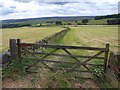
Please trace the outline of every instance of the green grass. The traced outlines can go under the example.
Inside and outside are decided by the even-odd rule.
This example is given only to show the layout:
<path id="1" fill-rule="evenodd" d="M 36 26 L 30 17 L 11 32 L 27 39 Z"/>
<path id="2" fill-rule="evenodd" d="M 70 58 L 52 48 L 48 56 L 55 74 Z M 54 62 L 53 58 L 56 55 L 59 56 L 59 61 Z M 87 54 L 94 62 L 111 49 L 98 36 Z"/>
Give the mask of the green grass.
<path id="1" fill-rule="evenodd" d="M 117 51 L 117 47 L 115 46 L 118 46 L 118 26 L 106 26 L 108 25 L 103 26 L 97 25 L 99 26 L 92 25 L 94 26 L 90 25 L 92 26 L 83 26 L 75 27 L 71 27 L 71 29 L 63 38 L 59 43 L 62 44 L 69 45 L 73 45 L 88 46 L 103 47 L 105 47 L 105 45 L 108 41 L 110 44 L 110 50 L 113 51 Z"/>
<path id="2" fill-rule="evenodd" d="M 57 39 L 55 39 L 55 43 L 58 44 L 70 45 L 85 46 L 106 47 L 105 46 L 105 45 L 108 41 L 110 44 L 110 50 L 113 51 L 117 51 L 117 48 L 116 48 L 118 40 L 118 27 L 116 26 L 104 26 L 96 25 L 98 26 L 93 25 L 95 26 L 87 26 L 71 27 L 71 30 L 68 32 L 67 32 L 65 36 Z M 47 28 L 43 27 L 45 28 L 25 28 L 22 30 L 23 28 L 16 28 L 12 30 L 8 29 L 3 29 L 5 34 L 3 40 L 5 41 L 4 39 L 9 36 L 11 30 L 12 35 L 19 33 L 18 36 L 22 38 L 21 39 L 27 42 L 34 42 L 48 35 L 53 34 L 51 31 L 56 31 L 53 33 L 60 31 L 63 28 L 57 27 L 51 27 Z M 77 73 L 63 73 L 59 71 L 54 73 L 49 71 L 45 73 L 48 75 L 46 76 L 47 80 L 46 88 L 47 87 L 53 88 L 58 87 L 64 88 L 69 87 L 75 87 L 75 84 L 84 83 L 85 80 L 81 80 L 77 78 L 73 77 L 76 75 L 77 77 L 77 75 L 81 76 Z M 70 52 L 74 53 L 72 54 L 77 54 L 88 55 L 92 53 L 85 50 L 71 50 Z M 60 64 L 62 65 L 58 64 L 54 64 L 53 67 L 61 67 L 68 68 L 73 66 L 69 65 L 66 65 L 63 63 Z M 66 61 L 70 61 L 72 59 L 66 58 L 47 57 L 50 59 L 52 58 L 54 59 L 58 59 Z M 108 83 L 105 81 L 106 80 L 100 79 L 104 81 L 101 82 L 103 85 L 101 86 L 104 87 L 110 87 Z M 103 62 L 99 61 L 99 60 L 94 63 L 99 64 Z M 29 59 L 28 61 L 24 61 L 24 63 L 30 64 Z M 59 53 L 64 53 L 66 52 L 60 51 L 56 52 Z M 35 81 L 33 78 L 32 82 L 35 83 Z M 52 51 L 50 50 L 46 51 L 43 52 L 45 52 Z M 69 80 L 70 77 L 73 80 Z M 24 34 L 26 36 L 21 36 Z M 31 38 L 31 35 L 35 35 L 33 36 Z M 96 83 L 99 83 L 99 80 L 97 80 L 98 82 Z M 104 84 L 102 83 L 104 82 L 107 84 Z M 96 70 L 97 72 L 100 70 Z M 14 69 L 11 70 L 15 71 Z M 17 67 L 16 64 L 15 67 Z M 10 71 L 9 68 L 8 71 Z M 24 67 L 23 70 L 24 72 Z M 43 33 L 43 37 L 42 35 Z M 81 58 L 80 60 L 82 60 Z M 6 34 L 7 33 L 9 34 Z"/>
<path id="3" fill-rule="evenodd" d="M 61 38 L 62 39 L 56 42 L 58 44 L 71 45 L 84 46 L 101 47 L 101 48 L 105 47 L 105 45 L 108 41 L 110 44 L 110 51 L 117 52 L 118 50 L 119 49 L 115 46 L 118 46 L 118 26 L 111 26 L 113 25 L 109 26 L 105 25 L 105 26 L 96 25 L 93 25 L 89 26 L 84 26 L 74 27 L 70 27 L 71 29 L 65 36 Z M 96 52 L 92 52 L 85 50 L 69 50 L 72 54 L 76 54 L 81 55 L 79 54 L 86 55 L 90 55 Z M 99 79 L 95 80 L 99 82 L 96 83 L 100 83 L 99 86 L 99 87 L 106 88 L 112 87 L 110 83 L 109 82 L 109 81 L 102 79 L 102 80 L 101 82 L 101 78 Z M 74 67 L 68 64 L 67 65 L 63 64 L 54 64 L 55 67 L 59 67 L 63 68 Z M 102 67 L 102 69 L 98 68 L 98 69 L 95 67 L 90 67 L 93 68 L 95 71 L 95 75 L 96 73 L 99 77 L 101 75 L 102 77 L 101 73 L 103 69 Z M 102 60 L 98 60 L 94 59 L 90 62 L 97 64 L 102 64 L 105 62 Z M 66 85 L 64 81 L 63 83 L 64 85 L 68 86 L 71 84 Z M 85 60 L 80 58 L 79 60 Z M 67 61 L 68 61 L 67 57 L 66 60 Z M 85 70 L 82 68 L 81 68 L 81 69 Z M 71 75 L 73 75 L 72 72 Z M 62 53 L 61 51 L 60 53 Z M 65 77 L 64 75 L 63 77 Z M 76 83 L 75 81 L 74 83 Z"/>
<path id="4" fill-rule="evenodd" d="M 87 24 L 92 25 L 100 25 L 107 24 L 107 20 L 113 20 L 115 18 L 108 18 L 106 19 L 94 20 L 93 19 L 88 21 L 90 22 Z"/>
<path id="5" fill-rule="evenodd" d="M 9 45 L 9 39 L 18 39 L 18 38 L 22 40 L 24 42 L 33 42 L 33 43 L 42 39 L 45 37 L 51 36 L 51 35 L 61 31 L 63 28 L 61 27 L 38 27 L 40 28 L 37 27 L 33 28 L 23 27 L 21 28 L 14 28 L 2 29 L 2 51 L 6 51 L 8 49 Z"/>
<path id="6" fill-rule="evenodd" d="M 107 20 L 109 19 L 102 19 L 98 20 L 90 20 L 89 22 L 90 26 L 92 23 L 92 25 L 96 25 L 107 24 Z"/>

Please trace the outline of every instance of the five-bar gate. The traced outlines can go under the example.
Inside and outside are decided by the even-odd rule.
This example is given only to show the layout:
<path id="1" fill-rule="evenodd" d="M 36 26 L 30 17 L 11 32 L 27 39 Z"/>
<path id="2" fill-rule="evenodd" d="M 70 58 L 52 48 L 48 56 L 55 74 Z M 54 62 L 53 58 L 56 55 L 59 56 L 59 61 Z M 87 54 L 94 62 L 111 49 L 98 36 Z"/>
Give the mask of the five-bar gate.
<path id="1" fill-rule="evenodd" d="M 106 69 L 108 60 L 109 44 L 105 44 L 107 45 L 103 48 L 95 47 L 75 46 L 73 46 L 59 45 L 40 44 L 28 43 L 21 43 L 20 39 L 11 39 L 10 42 L 10 47 L 11 55 L 14 55 L 12 56 L 14 59 L 16 52 L 14 51 L 17 51 L 17 57 L 21 62 L 21 60 L 26 58 L 30 60 L 31 59 L 37 60 L 37 61 L 42 63 L 44 66 L 52 71 L 55 71 L 56 70 L 55 66 L 54 68 L 46 64 L 46 62 L 57 63 L 62 64 L 60 63 L 70 64 L 74 66 L 68 68 L 64 68 L 65 71 L 68 72 L 72 71 L 83 72 L 93 72 L 89 66 L 94 66 L 103 67 L 105 72 L 106 72 Z M 74 55 L 69 51 L 72 50 L 83 50 L 96 51 L 96 53 L 95 54 L 90 56 L 91 55 Z M 69 57 L 73 59 L 73 61 L 68 61 L 70 60 L 63 61 L 59 59 L 60 60 L 48 60 L 47 56 L 64 57 Z M 101 59 L 105 62 L 102 64 L 94 64 L 96 63 L 93 64 L 89 62 L 93 60 L 91 59 L 100 59 L 101 61 Z M 66 54 L 62 54 L 54 53 L 60 50 L 61 50 L 65 52 L 63 53 L 67 53 Z M 75 68 L 81 67 L 81 66 L 85 68 L 87 70 L 78 70 Z M 78 58 L 85 58 L 82 61 Z M 44 52 L 44 50 L 47 50 L 51 52 Z M 58 68 L 56 69 L 63 70 L 62 68 Z M 27 54 L 31 55 L 29 58 L 29 56 L 27 57 Z M 39 57 L 37 57 L 37 55 L 42 55 Z M 26 56 L 26 57 L 22 57 L 25 56 Z M 52 50 L 49 50 L 50 49 Z"/>

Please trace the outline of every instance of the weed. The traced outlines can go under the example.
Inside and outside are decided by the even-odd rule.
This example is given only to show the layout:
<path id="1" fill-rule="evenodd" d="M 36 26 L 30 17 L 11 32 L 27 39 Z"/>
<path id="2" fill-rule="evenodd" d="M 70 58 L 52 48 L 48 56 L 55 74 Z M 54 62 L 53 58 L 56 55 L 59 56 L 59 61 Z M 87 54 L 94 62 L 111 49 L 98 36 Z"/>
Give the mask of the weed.
<path id="1" fill-rule="evenodd" d="M 62 80 L 59 81 L 59 83 L 60 87 L 64 88 L 68 88 L 69 86 L 67 81 L 62 79 Z"/>
<path id="2" fill-rule="evenodd" d="M 97 68 L 99 67 L 93 69 L 95 75 L 99 77 L 102 76 L 103 72 L 104 72 L 103 68 Z"/>
<path id="3" fill-rule="evenodd" d="M 15 78 L 19 78 L 24 77 L 29 73 L 25 70 L 27 70 L 28 66 L 25 65 L 30 65 L 30 63 L 32 63 L 36 60 L 32 61 L 27 59 L 26 60 L 22 60 L 21 64 L 19 61 L 20 60 L 14 60 L 14 62 L 13 62 L 7 66 L 8 67 L 3 68 L 2 73 L 3 78 L 5 78 L 9 77 L 14 79 Z M 36 67 L 38 66 L 36 65 L 35 65 Z M 38 69 L 36 68 L 35 68 L 36 70 Z"/>

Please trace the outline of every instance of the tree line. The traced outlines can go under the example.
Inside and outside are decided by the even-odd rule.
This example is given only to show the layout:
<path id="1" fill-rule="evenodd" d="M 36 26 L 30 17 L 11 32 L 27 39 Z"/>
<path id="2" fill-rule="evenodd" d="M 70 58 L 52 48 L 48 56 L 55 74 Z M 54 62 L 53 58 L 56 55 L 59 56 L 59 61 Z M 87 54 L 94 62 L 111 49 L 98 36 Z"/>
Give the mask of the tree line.
<path id="1" fill-rule="evenodd" d="M 110 18 L 120 18 L 120 14 L 114 14 L 112 15 L 99 16 L 95 16 L 95 18 L 93 19 L 97 20 Z"/>
<path id="2" fill-rule="evenodd" d="M 107 24 L 110 25 L 119 25 L 120 23 L 120 19 L 115 19 L 113 20 L 107 20 Z"/>
<path id="3" fill-rule="evenodd" d="M 2 26 L 0 26 L 0 28 L 14 28 L 27 26 L 31 26 L 31 24 L 2 24 Z"/>

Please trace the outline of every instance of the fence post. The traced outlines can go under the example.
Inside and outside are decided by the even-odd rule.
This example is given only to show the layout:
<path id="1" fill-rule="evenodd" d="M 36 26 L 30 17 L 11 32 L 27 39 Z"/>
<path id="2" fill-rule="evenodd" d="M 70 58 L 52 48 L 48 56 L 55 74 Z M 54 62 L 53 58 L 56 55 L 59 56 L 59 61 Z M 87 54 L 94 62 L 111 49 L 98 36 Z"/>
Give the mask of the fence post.
<path id="1" fill-rule="evenodd" d="M 11 59 L 13 59 L 17 58 L 17 54 L 16 50 L 17 52 L 16 43 L 16 39 L 9 39 L 9 43 L 10 51 Z"/>
<path id="2" fill-rule="evenodd" d="M 107 65 L 108 67 L 108 58 L 109 50 L 109 46 L 110 46 L 108 42 L 106 45 L 106 49 L 104 59 L 104 71 L 106 74 Z"/>
<path id="3" fill-rule="evenodd" d="M 21 43 L 20 39 L 17 39 L 18 52 L 18 58 L 21 64 L 21 52 L 20 41 Z"/>

